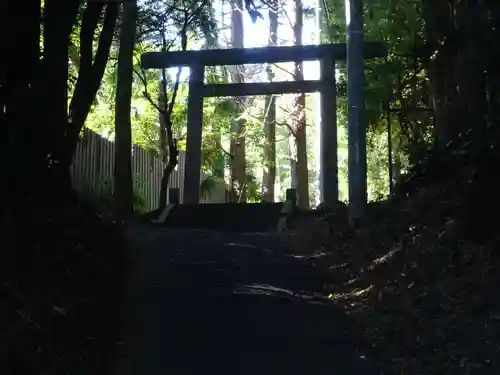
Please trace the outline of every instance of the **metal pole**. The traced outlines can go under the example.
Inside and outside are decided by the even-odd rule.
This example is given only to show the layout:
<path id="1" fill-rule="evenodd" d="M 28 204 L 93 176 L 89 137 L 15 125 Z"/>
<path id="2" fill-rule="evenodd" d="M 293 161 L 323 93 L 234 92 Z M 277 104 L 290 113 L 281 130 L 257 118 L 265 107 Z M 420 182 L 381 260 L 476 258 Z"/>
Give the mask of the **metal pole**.
<path id="1" fill-rule="evenodd" d="M 348 171 L 349 193 L 349 214 L 351 222 L 354 225 L 365 216 L 365 208 L 367 199 L 366 164 L 366 133 L 365 114 L 364 91 L 364 69 L 363 28 L 363 9 L 362 0 L 346 0 L 347 42 L 347 61 L 348 83 L 347 87 L 348 103 Z"/>

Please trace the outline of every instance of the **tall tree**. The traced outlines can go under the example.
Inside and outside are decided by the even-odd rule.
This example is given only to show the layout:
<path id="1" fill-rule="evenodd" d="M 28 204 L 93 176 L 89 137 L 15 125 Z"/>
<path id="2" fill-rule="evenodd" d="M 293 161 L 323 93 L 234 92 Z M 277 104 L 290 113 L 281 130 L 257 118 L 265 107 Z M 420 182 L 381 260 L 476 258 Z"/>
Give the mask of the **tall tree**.
<path id="1" fill-rule="evenodd" d="M 294 102 L 294 112 L 292 118 L 291 159 L 295 165 L 297 196 L 297 203 L 300 208 L 309 208 L 308 164 L 306 128 L 306 97 L 304 93 L 296 95 Z M 293 30 L 295 45 L 299 46 L 303 44 L 302 41 L 304 10 L 302 0 L 295 0 L 295 20 Z M 304 79 L 302 62 L 295 62 L 295 67 L 294 76 L 295 80 L 300 81 Z"/>
<path id="2" fill-rule="evenodd" d="M 427 43 L 424 58 L 424 63 L 429 75 L 432 99 L 436 112 L 436 141 L 441 149 L 460 134 L 472 129 L 477 145 L 486 142 L 484 117 L 488 110 L 487 101 L 493 97 L 487 94 L 487 78 L 492 78 L 498 70 L 494 68 L 493 57 L 498 50 L 494 45 L 498 30 L 494 25 L 496 17 L 491 16 L 498 12 L 493 9 L 499 6 L 487 1 L 432 2 L 428 0 L 423 0 L 422 4 L 427 36 Z"/>
<path id="3" fill-rule="evenodd" d="M 10 218 L 12 224 L 21 223 L 22 218 L 26 216 L 22 202 L 26 195 L 31 193 L 30 177 L 34 177 L 33 181 L 40 181 L 40 171 L 33 168 L 35 160 L 38 160 L 37 167 L 44 166 L 43 153 L 45 130 L 51 123 L 41 122 L 41 142 L 37 142 L 36 136 L 29 136 L 35 129 L 38 122 L 34 121 L 38 108 L 38 99 L 35 90 L 40 68 L 40 28 L 41 6 L 40 2 L 30 2 L 25 4 L 20 2 L 8 1 L 2 5 L 3 12 L 0 12 L 1 29 L 6 45 L 5 55 L 10 57 L 4 60 L 5 65 L 0 74 L 0 115 L 2 130 L 0 140 L 2 144 L 1 171 L 4 181 L 9 183 L 0 184 L 0 191 L 6 202 L 0 210 L 1 217 L 0 233 L 7 234 L 12 232 L 7 223 Z M 32 103 L 36 110 L 26 111 L 26 103 Z M 7 32 L 13 32 L 7 39 Z M 39 189 L 32 189 L 36 193 Z M 6 26 L 11 25 L 13 30 Z M 16 59 L 15 56 L 24 56 Z"/>
<path id="4" fill-rule="evenodd" d="M 166 69 L 162 69 L 162 75 L 160 84 L 159 97 L 160 101 L 159 105 L 160 121 L 160 147 L 163 157 L 164 167 L 160 184 L 160 195 L 158 209 L 163 211 L 167 204 L 168 185 L 170 176 L 178 164 L 179 151 L 177 141 L 174 137 L 173 128 L 172 116 L 179 88 L 180 76 L 183 68 L 178 68 L 176 78 L 172 92 L 172 97 L 169 104 L 167 93 L 167 75 Z M 188 14 L 184 14 L 184 25 L 181 31 L 181 47 L 184 52 L 187 47 L 187 32 Z M 167 47 L 165 36 L 165 32 L 162 32 L 162 50 L 166 53 Z"/>
<path id="5" fill-rule="evenodd" d="M 8 7 L 14 16 L 28 10 L 26 14 L 27 24 L 23 33 L 19 34 L 20 39 L 12 43 L 17 46 L 26 45 L 24 63 L 8 71 L 8 78 L 14 78 L 17 71 L 25 70 L 22 78 L 18 81 L 20 84 L 13 102 L 7 101 L 6 112 L 10 118 L 7 136 L 7 147 L 16 169 L 12 171 L 12 185 L 21 184 L 13 189 L 16 195 L 25 197 L 35 194 L 46 194 L 46 190 L 40 188 L 49 186 L 48 191 L 62 198 L 60 191 L 63 186 L 69 192 L 71 185 L 69 169 L 80 131 L 93 101 L 107 61 L 116 18 L 116 3 L 107 4 L 89 3 L 78 0 L 65 1 L 62 5 L 50 0 L 41 2 L 32 2 L 33 7 L 19 9 L 16 2 L 10 2 Z M 70 104 L 68 105 L 69 54 L 75 30 L 80 31 L 80 68 Z M 93 49 L 94 35 L 101 28 L 95 59 Z M 27 103 L 32 103 L 31 111 L 24 110 L 22 115 L 12 116 Z M 103 27 L 99 27 L 99 21 L 106 6 Z M 25 191 L 32 189 L 33 182 L 40 187 L 31 192 Z M 29 81 L 28 86 L 23 85 L 23 81 Z"/>
<path id="6" fill-rule="evenodd" d="M 265 101 L 265 111 L 264 129 L 265 137 L 264 162 L 262 193 L 262 201 L 273 202 L 275 194 L 276 166 L 276 95 L 268 95 Z M 277 46 L 278 22 L 278 4 L 277 0 L 272 0 L 269 4 L 269 32 L 268 45 L 273 46 Z M 270 83 L 274 80 L 273 64 L 267 64 L 267 76 Z"/>
<path id="7" fill-rule="evenodd" d="M 231 169 L 231 200 L 234 202 L 246 202 L 246 184 L 247 180 L 246 171 L 246 162 L 245 158 L 246 142 L 245 131 L 246 133 L 245 121 L 241 115 L 233 120 L 231 127 L 231 141 L 230 145 Z M 244 48 L 244 38 L 243 15 L 243 0 L 231 0 L 231 42 L 232 48 Z M 233 83 L 244 83 L 244 66 L 233 66 L 231 70 L 231 79 Z M 242 102 L 245 98 L 240 97 L 236 98 L 239 115 L 244 112 L 244 106 Z"/>
<path id="8" fill-rule="evenodd" d="M 11 165 L 7 168 L 11 174 L 7 179 L 11 182 L 13 188 L 12 193 L 23 200 L 29 197 L 40 196 L 51 193 L 54 197 L 63 198 L 57 192 L 64 188 L 68 193 L 70 186 L 69 170 L 64 162 L 64 138 L 68 123 L 68 52 L 71 33 L 77 18 L 80 2 L 76 0 L 71 0 L 58 5 L 53 1 L 47 0 L 43 5 L 43 30 L 40 34 L 41 6 L 37 4 L 28 8 L 28 21 L 33 22 L 19 35 L 27 39 L 12 42 L 18 45 L 27 45 L 27 55 L 22 64 L 8 72 L 8 78 L 19 78 L 16 74 L 25 69 L 26 78 L 21 78 L 19 88 L 11 89 L 18 85 L 8 79 L 8 100 L 5 110 L 10 119 L 6 148 L 9 152 L 8 159 Z M 40 38 L 41 34 L 43 39 L 43 51 L 40 55 Z M 26 103 L 32 103 L 31 111 L 25 111 Z M 23 8 L 18 8 L 20 15 Z M 19 205 L 19 212 L 24 211 Z M 31 18 L 38 13 L 39 17 Z"/>
<path id="9" fill-rule="evenodd" d="M 72 161 L 74 152 L 76 148 L 80 133 L 90 112 L 105 72 L 114 36 L 119 4 L 115 2 L 106 3 L 90 2 L 85 5 L 81 19 L 79 37 L 79 55 L 75 57 L 75 48 L 72 43 L 67 52 L 74 63 L 78 56 L 78 76 L 69 107 L 69 113 L 64 142 L 65 148 L 62 156 L 64 165 L 68 168 Z M 100 32 L 97 44 L 97 49 L 94 54 L 94 36 L 100 28 Z"/>
<path id="10" fill-rule="evenodd" d="M 137 5 L 136 0 L 128 0 L 123 3 L 122 21 L 120 35 L 120 44 L 118 57 L 117 78 L 115 113 L 115 168 L 114 191 L 115 205 L 120 215 L 129 216 L 133 213 L 133 186 L 131 164 L 132 134 L 131 127 L 131 106 L 133 71 L 133 59 L 136 34 Z"/>
<path id="11" fill-rule="evenodd" d="M 201 32 L 205 38 L 213 38 L 214 29 L 213 10 L 206 0 L 185 2 L 181 8 L 167 1 L 158 3 L 153 0 L 149 8 L 141 14 L 141 18 L 144 22 L 143 26 L 148 31 L 144 31 L 143 38 L 153 33 L 155 41 L 161 40 L 161 52 L 167 52 L 172 46 L 179 47 L 183 51 L 187 50 L 188 34 Z M 144 88 L 143 95 L 148 101 L 159 113 L 158 145 L 164 164 L 161 180 L 158 207 L 160 211 L 166 207 L 167 203 L 168 185 L 170 176 L 178 164 L 179 149 L 178 140 L 174 135 L 174 122 L 179 122 L 175 118 L 174 108 L 178 105 L 177 96 L 180 91 L 181 67 L 179 67 L 174 82 L 170 85 L 167 79 L 168 75 L 166 69 L 162 69 L 157 102 L 151 97 L 148 91 L 148 75 L 144 70 L 142 73 L 136 72 Z M 174 40 L 167 40 L 168 36 L 173 34 L 171 29 L 167 31 L 167 27 L 172 27 L 175 31 Z M 185 121 L 183 117 L 181 128 L 185 132 Z M 172 25 L 168 24 L 172 20 L 174 21 Z"/>
<path id="12" fill-rule="evenodd" d="M 80 2 L 73 0 L 74 1 L 65 2 L 63 6 L 54 1 L 46 1 L 44 5 L 44 15 L 45 21 L 43 27 L 43 56 L 40 73 L 45 74 L 40 76 L 39 95 L 44 91 L 44 106 L 42 110 L 42 121 L 55 124 L 47 132 L 49 138 L 45 144 L 45 147 L 49 154 L 52 150 L 57 150 L 62 143 L 66 129 L 68 116 L 68 92 L 67 88 L 69 67 L 68 56 L 70 41 L 70 36 L 77 18 Z M 55 157 L 56 164 L 60 161 L 61 155 Z M 54 20 L 59 17 L 59 12 L 63 13 L 58 22 Z"/>

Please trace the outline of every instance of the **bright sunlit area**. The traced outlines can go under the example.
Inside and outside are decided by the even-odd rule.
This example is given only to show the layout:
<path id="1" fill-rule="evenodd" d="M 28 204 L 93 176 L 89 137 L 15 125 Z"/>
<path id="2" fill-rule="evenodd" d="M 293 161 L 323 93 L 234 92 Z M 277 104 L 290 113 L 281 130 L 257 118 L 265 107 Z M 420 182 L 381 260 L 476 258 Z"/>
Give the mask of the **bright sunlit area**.
<path id="1" fill-rule="evenodd" d="M 295 188 L 299 193 L 300 206 L 315 208 L 321 201 L 321 140 L 322 136 L 320 94 L 312 92 L 305 94 L 291 94 L 219 97 L 208 97 L 204 99 L 201 174 L 202 197 L 205 203 L 225 202 L 229 200 L 252 202 L 268 201 L 279 202 L 285 200 L 286 189 Z M 252 49 L 269 46 L 319 45 L 320 41 L 345 43 L 345 12 L 333 12 L 320 1 L 303 1 L 298 14 L 295 3 L 276 1 L 273 12 L 269 11 L 269 4 L 262 4 L 257 7 L 258 17 L 244 9 L 237 9 L 237 3 L 217 0 L 205 12 L 200 23 L 195 22 L 186 29 L 187 51 L 240 48 Z M 133 142 L 142 149 L 154 150 L 168 159 L 168 151 L 158 140 L 160 118 L 159 111 L 162 69 L 143 69 L 136 64 L 133 86 L 132 113 Z M 171 175 L 172 183 L 183 191 L 185 162 L 188 137 L 188 101 L 190 68 L 172 66 L 165 70 L 167 95 L 169 102 L 175 95 L 175 105 L 171 106 L 172 134 L 180 151 L 178 162 Z M 205 68 L 205 84 L 252 83 L 295 81 L 296 65 L 291 61 L 279 63 L 211 66 Z M 137 52 L 181 51 L 183 13 L 174 11 L 173 17 L 166 17 L 159 6 L 155 18 L 151 18 L 137 30 L 141 36 Z M 338 93 L 336 107 L 333 102 L 325 114 L 337 118 L 338 197 L 340 201 L 348 201 L 347 101 L 345 95 L 345 62 L 337 62 L 335 69 Z M 387 137 L 378 125 L 377 131 L 369 133 L 368 162 L 368 199 L 372 200 L 387 196 L 389 189 L 388 184 Z M 112 106 L 109 102 L 114 90 L 103 85 L 88 121 L 88 128 L 97 131 L 109 140 L 114 138 Z M 320 65 L 318 61 L 304 61 L 301 68 L 302 80 L 318 80 L 320 76 Z M 116 82 L 116 76 L 106 72 L 103 79 L 109 84 Z M 370 106 L 380 106 L 384 96 L 375 97 Z M 150 183 L 144 181 L 136 186 L 138 192 Z M 334 37 L 327 36 L 326 29 L 337 30 Z M 151 200 L 151 192 L 145 200 Z M 141 59 L 137 53 L 136 63 Z M 334 138 L 330 142 L 334 148 Z"/>

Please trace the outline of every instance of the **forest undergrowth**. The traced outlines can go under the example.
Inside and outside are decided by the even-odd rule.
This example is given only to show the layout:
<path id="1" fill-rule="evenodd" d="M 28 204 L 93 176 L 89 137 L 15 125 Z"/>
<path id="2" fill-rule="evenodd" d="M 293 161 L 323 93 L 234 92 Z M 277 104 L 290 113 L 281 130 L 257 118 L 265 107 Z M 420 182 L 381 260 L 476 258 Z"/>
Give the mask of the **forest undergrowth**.
<path id="1" fill-rule="evenodd" d="M 500 301 L 497 297 L 500 289 L 500 234 L 497 217 L 500 207 L 500 177 L 497 169 L 500 159 L 495 148 L 477 158 L 456 155 L 438 169 L 434 168 L 431 178 L 424 178 L 426 168 L 412 179 L 417 182 L 411 194 L 400 194 L 388 201 L 369 204 L 369 222 L 355 232 L 348 229 L 346 215 L 333 215 L 329 220 L 317 219 L 302 223 L 302 229 L 290 233 L 290 251 L 302 252 L 315 267 L 329 273 L 331 281 L 323 291 L 362 324 L 382 361 L 387 374 L 489 374 L 500 373 Z"/>
<path id="2" fill-rule="evenodd" d="M 0 295 L 0 372 L 7 375 L 28 374 L 50 375 L 91 373 L 96 374 L 110 373 L 114 355 L 120 344 L 120 326 L 125 295 L 128 264 L 126 246 L 117 224 L 97 214 L 95 207 L 74 196 L 70 199 L 60 199 L 46 195 L 44 200 L 36 199 L 31 202 L 28 209 L 18 216 L 8 230 L 2 234 L 2 249 Z"/>
<path id="3" fill-rule="evenodd" d="M 324 219 L 307 218 L 295 225 L 301 229 L 287 233 L 290 252 L 301 253 L 316 270 L 326 272 L 328 276 L 323 292 L 340 305 L 364 328 L 387 374 L 500 374 L 500 302 L 496 296 L 500 287 L 500 233 L 495 215 L 500 211 L 500 177 L 497 172 L 500 158 L 495 149 L 478 158 L 456 156 L 429 175 L 426 168 L 413 178 L 411 194 L 400 193 L 391 200 L 369 204 L 367 224 L 355 231 L 349 229 L 345 209 Z M 0 296 L 0 367 L 5 374 L 62 374 L 85 370 L 89 373 L 107 373 L 115 351 L 119 350 L 121 317 L 125 295 L 128 261 L 125 243 L 118 224 L 97 214 L 95 208 L 77 199 L 65 200 L 56 204 L 48 199 L 30 206 L 30 211 L 24 213 L 24 223 L 3 237 L 2 250 Z"/>

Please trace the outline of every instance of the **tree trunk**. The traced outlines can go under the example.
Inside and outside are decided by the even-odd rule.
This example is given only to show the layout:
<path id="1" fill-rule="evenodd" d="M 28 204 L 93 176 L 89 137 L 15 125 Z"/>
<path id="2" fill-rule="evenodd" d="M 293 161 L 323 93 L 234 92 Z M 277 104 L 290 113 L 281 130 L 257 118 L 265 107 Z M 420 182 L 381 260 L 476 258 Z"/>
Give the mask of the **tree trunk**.
<path id="1" fill-rule="evenodd" d="M 168 154 L 168 149 L 167 134 L 166 129 L 168 125 L 166 117 L 164 112 L 159 111 L 159 126 L 158 130 L 159 138 L 159 154 L 163 163 L 167 163 L 169 155 Z M 163 111 L 167 111 L 166 85 L 167 85 L 163 77 L 167 75 L 164 69 L 162 72 L 162 79 L 159 83 L 158 102 L 158 107 Z"/>
<path id="2" fill-rule="evenodd" d="M 71 183 L 69 164 L 65 163 L 64 154 L 66 144 L 64 142 L 68 124 L 68 93 L 69 63 L 68 56 L 71 33 L 77 18 L 80 2 L 76 0 L 60 3 L 48 0 L 44 3 L 44 21 L 43 34 L 44 40 L 43 53 L 38 76 L 35 83 L 34 112 L 30 121 L 26 124 L 27 130 L 25 141 L 27 146 L 37 153 L 34 160 L 29 161 L 28 174 L 30 168 L 34 173 L 27 179 L 33 181 L 25 185 L 39 186 L 35 194 L 45 194 L 47 201 L 50 201 L 49 194 L 54 198 L 59 200 L 65 197 L 70 193 Z M 35 176 L 40 172 L 49 174 L 45 176 Z"/>
<path id="3" fill-rule="evenodd" d="M 69 114 L 68 129 L 65 136 L 65 144 L 64 163 L 69 166 L 71 164 L 74 152 L 82 129 L 93 104 L 105 71 L 113 39 L 118 13 L 118 3 L 109 3 L 105 5 L 104 19 L 102 29 L 100 33 L 97 50 L 93 59 L 93 37 L 99 25 L 99 21 L 104 5 L 96 3 L 88 4 L 84 12 L 80 34 L 80 53 L 78 61 L 78 77 L 72 99 L 69 108 Z"/>
<path id="4" fill-rule="evenodd" d="M 428 57 L 425 63 L 427 69 L 429 73 L 431 97 L 436 117 L 434 133 L 436 146 L 441 149 L 444 147 L 450 138 L 449 121 L 449 100 L 447 90 L 447 83 L 449 80 L 450 71 L 454 65 L 450 65 L 446 55 L 440 46 L 440 41 L 444 40 L 452 27 L 449 15 L 449 6 L 448 2 L 438 2 L 431 0 L 423 0 L 423 14 L 425 21 L 427 45 L 428 45 Z M 434 56 L 433 56 L 438 49 L 440 51 Z"/>
<path id="5" fill-rule="evenodd" d="M 172 98 L 172 102 L 170 106 L 168 105 L 167 98 L 166 70 L 162 70 L 162 78 L 159 89 L 159 101 L 158 105 L 161 110 L 159 116 L 160 128 L 159 132 L 161 153 L 164 166 L 160 187 L 160 194 L 158 208 L 159 211 L 163 211 L 167 207 L 168 187 L 170 176 L 178 164 L 179 151 L 176 139 L 174 139 L 172 125 L 170 117 L 171 115 L 171 109 L 175 103 L 176 92 L 178 89 L 178 81 L 177 81 Z"/>
<path id="6" fill-rule="evenodd" d="M 465 132 L 472 128 L 476 143 L 481 144 L 484 140 L 484 113 L 486 109 L 485 55 L 481 53 L 486 49 L 482 44 L 483 38 L 491 29 L 488 19 L 488 11 L 485 3 L 467 0 L 456 2 L 440 2 L 428 0 L 423 0 L 423 13 L 426 27 L 428 50 L 428 55 L 433 57 L 427 59 L 426 65 L 429 75 L 433 102 L 436 113 L 436 126 L 435 133 L 437 146 L 442 149 L 460 134 Z"/>
<path id="7" fill-rule="evenodd" d="M 135 1 L 125 1 L 123 7 L 123 11 L 120 35 L 120 45 L 118 58 L 117 77 L 116 99 L 115 106 L 115 147 L 114 196 L 117 211 L 121 216 L 126 217 L 133 214 L 133 185 L 131 165 L 132 133 L 131 135 L 131 104 L 133 73 L 133 53 L 135 44 L 135 40 L 137 9 L 137 5 Z"/>
<path id="8" fill-rule="evenodd" d="M 456 4 L 458 17 L 463 30 L 460 34 L 459 67 L 459 75 L 458 79 L 460 96 L 457 105 L 460 112 L 460 120 L 462 124 L 459 128 L 463 132 L 472 129 L 472 137 L 474 144 L 474 151 L 479 157 L 486 144 L 486 113 L 487 109 L 486 96 L 485 66 L 484 62 L 487 58 L 487 53 L 484 53 L 485 49 L 485 36 L 488 32 L 487 11 L 483 5 L 469 0 Z"/>
<path id="9" fill-rule="evenodd" d="M 294 111 L 292 127 L 294 131 L 294 154 L 296 164 L 297 190 L 297 204 L 299 208 L 305 209 L 309 208 L 308 168 L 306 126 L 306 110 L 305 112 L 306 97 L 304 93 L 296 95 L 294 102 Z M 295 45 L 302 45 L 303 17 L 303 5 L 302 0 L 295 0 L 296 12 L 294 30 Z M 304 79 L 303 72 L 303 62 L 295 62 L 295 80 L 300 81 Z"/>
<path id="10" fill-rule="evenodd" d="M 225 182 L 225 173 L 227 165 L 227 156 L 228 152 L 224 148 L 223 144 L 224 138 L 221 126 L 217 126 L 211 129 L 213 146 L 218 152 L 213 158 L 212 170 L 213 176 L 217 179 L 217 183 Z M 208 66 L 210 67 L 206 67 L 207 71 L 207 76 L 217 76 L 224 82 L 229 82 L 227 67 Z M 209 33 L 206 37 L 205 49 L 212 49 L 221 48 L 219 42 L 217 34 L 213 35 Z"/>
<path id="11" fill-rule="evenodd" d="M 79 2 L 77 1 L 68 2 L 62 10 L 59 4 L 54 1 L 46 0 L 44 10 L 45 23 L 43 28 L 44 44 L 42 66 L 39 89 L 38 93 L 44 102 L 44 106 L 43 111 L 45 115 L 43 120 L 48 121 L 46 124 L 52 124 L 48 141 L 45 146 L 48 152 L 59 148 L 63 139 L 67 124 L 68 108 L 68 93 L 67 86 L 69 75 L 69 64 L 68 57 L 70 41 L 70 35 L 78 14 Z M 59 15 L 63 10 L 64 17 Z"/>
<path id="12" fill-rule="evenodd" d="M 162 159 L 164 166 L 160 187 L 160 195 L 158 208 L 161 212 L 166 208 L 167 202 L 168 187 L 170 175 L 178 164 L 179 151 L 177 139 L 174 139 L 173 130 L 173 126 L 171 118 L 175 104 L 180 82 L 181 68 L 178 69 L 170 103 L 168 103 L 167 92 L 167 74 L 166 69 L 161 69 L 162 77 L 159 88 L 159 101 L 160 117 L 159 144 L 162 155 Z M 181 33 L 181 43 L 182 51 L 186 51 L 187 45 L 187 32 L 184 28 Z M 162 51 L 167 52 L 167 43 L 165 33 L 162 36 Z"/>
<path id="13" fill-rule="evenodd" d="M 265 101 L 265 116 L 264 129 L 266 140 L 264 154 L 264 164 L 262 194 L 262 201 L 267 202 L 273 202 L 275 194 L 274 188 L 276 177 L 276 97 L 273 95 L 268 95 Z M 277 46 L 278 19 L 278 7 L 277 0 L 272 0 L 269 6 L 269 39 L 268 44 L 271 46 Z M 273 82 L 274 74 L 271 63 L 267 65 L 267 75 L 269 82 Z"/>
<path id="14" fill-rule="evenodd" d="M 44 135 L 51 123 L 34 123 L 35 118 L 40 115 L 38 111 L 39 99 L 35 92 L 40 66 L 40 20 L 41 10 L 40 3 L 32 2 L 25 3 L 16 1 L 9 1 L 2 3 L 0 15 L 0 27 L 6 43 L 4 54 L 9 57 L 3 59 L 4 67 L 0 74 L 0 113 L 0 133 L 1 151 L 0 170 L 2 178 L 0 189 L 4 202 L 0 211 L 0 232 L 5 239 L 14 232 L 14 228 L 21 224 L 29 213 L 30 205 L 26 198 L 30 195 L 35 193 L 40 189 L 34 189 L 30 182 L 38 180 L 43 171 L 36 170 L 37 166 L 46 169 L 41 150 Z M 35 124 L 40 127 L 41 138 L 37 140 Z M 26 110 L 27 103 L 31 110 Z M 11 33 L 7 39 L 7 33 Z M 38 160 L 37 164 L 32 162 Z"/>
<path id="15" fill-rule="evenodd" d="M 8 245 L 19 249 L 28 248 L 33 244 L 26 245 L 34 239 L 27 236 L 17 237 L 26 228 L 43 226 L 46 210 L 53 212 L 61 208 L 64 200 L 68 198 L 71 191 L 71 182 L 69 169 L 61 165 L 59 156 L 67 123 L 67 113 L 68 51 L 71 31 L 75 24 L 80 1 L 71 0 L 61 3 L 50 0 L 44 2 L 43 59 L 40 59 L 40 31 L 41 9 L 40 2 L 7 2 L 7 13 L 1 15 L 2 20 L 7 20 L 9 36 L 6 40 L 6 65 L 0 74 L 0 99 L 2 107 L 0 118 L 6 125 L 0 133 L 2 144 L 0 148 L 3 154 L 0 171 L 3 183 L 0 189 L 4 200 L 0 213 L 0 232 L 2 238 L 9 238 Z M 15 263 L 17 255 L 11 258 Z"/>
<path id="16" fill-rule="evenodd" d="M 241 119 L 236 119 L 232 122 L 231 129 L 231 142 L 230 146 L 231 162 L 231 202 L 246 202 L 246 183 L 245 142 L 245 121 Z M 244 35 L 242 11 L 243 11 L 243 0 L 231 0 L 231 32 L 232 48 L 244 48 Z M 231 70 L 231 79 L 233 83 L 244 83 L 244 66 L 234 66 Z M 241 104 L 244 99 L 243 97 L 236 98 L 239 109 L 238 108 L 238 115 L 244 112 Z"/>
<path id="17" fill-rule="evenodd" d="M 25 3 L 12 0 L 2 4 L 0 15 L 0 24 L 2 35 L 12 34 L 9 38 L 5 38 L 6 44 L 5 56 L 11 56 L 4 60 L 5 65 L 0 74 L 0 104 L 3 111 L 0 111 L 0 117 L 3 125 L 1 135 L 2 146 L 0 149 L 3 154 L 1 159 L 7 170 L 13 169 L 18 170 L 23 159 L 30 154 L 34 154 L 39 141 L 32 145 L 26 145 L 25 138 L 30 130 L 29 127 L 34 126 L 32 117 L 39 116 L 36 111 L 26 111 L 27 102 L 37 108 L 38 102 L 35 91 L 40 68 L 40 22 L 41 10 L 40 3 L 33 2 Z M 44 127 L 51 124 L 43 124 Z M 12 25 L 11 30 L 8 24 Z M 23 56 L 17 59 L 16 56 Z"/>

